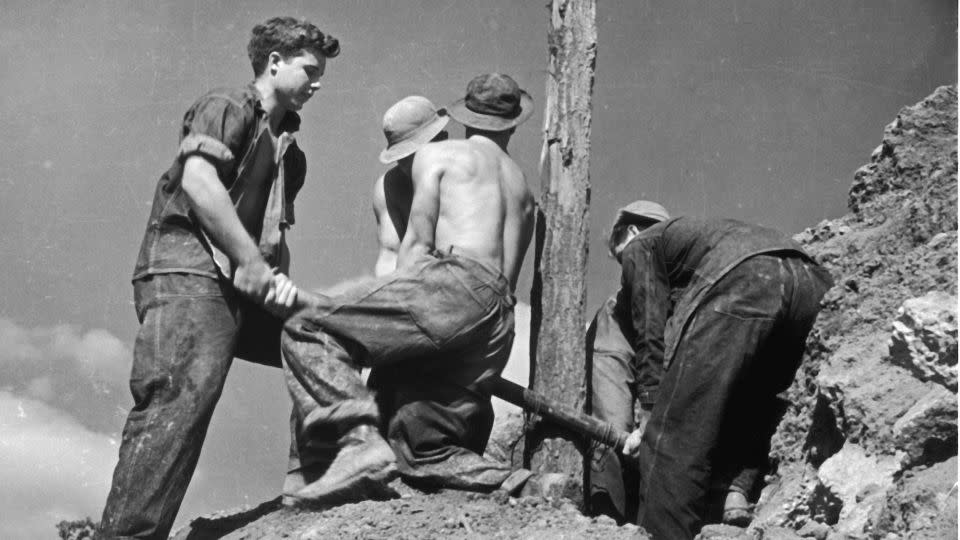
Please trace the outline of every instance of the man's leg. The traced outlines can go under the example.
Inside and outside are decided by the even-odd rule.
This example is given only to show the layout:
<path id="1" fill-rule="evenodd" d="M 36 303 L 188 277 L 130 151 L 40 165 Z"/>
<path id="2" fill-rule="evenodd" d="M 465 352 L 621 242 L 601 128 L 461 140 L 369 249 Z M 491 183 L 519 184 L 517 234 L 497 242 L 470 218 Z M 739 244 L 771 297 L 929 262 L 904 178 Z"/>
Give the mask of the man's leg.
<path id="1" fill-rule="evenodd" d="M 359 371 L 360 366 L 385 366 L 435 354 L 439 349 L 434 336 L 427 335 L 411 314 L 409 305 L 419 297 L 432 296 L 424 293 L 435 259 L 425 258 L 412 267 L 359 285 L 335 297 L 317 296 L 315 304 L 292 317 L 286 322 L 282 344 L 286 377 L 294 406 L 293 421 L 295 450 L 291 451 L 291 467 L 283 489 L 288 503 L 321 504 L 392 495 L 385 485 L 395 472 L 395 455 L 378 432 L 379 414 L 373 393 L 362 384 Z M 437 290 L 442 283 L 433 283 L 433 297 Z"/>
<path id="2" fill-rule="evenodd" d="M 285 324 L 282 343 L 286 377 L 293 401 L 296 421 L 300 426 L 300 438 L 306 443 L 309 439 L 341 434 L 357 425 L 376 425 L 380 420 L 373 392 L 366 388 L 360 377 L 360 368 L 382 366 L 434 355 L 439 349 L 413 319 L 404 301 L 425 287 L 417 278 L 425 266 L 421 264 L 414 268 L 365 282 L 336 296 L 316 295 L 314 304 L 291 317 Z"/>
<path id="3" fill-rule="evenodd" d="M 289 369 L 310 400 L 293 400 L 303 420 L 300 439 L 304 443 L 317 440 L 316 432 L 329 436 L 329 426 L 358 425 L 365 428 L 376 426 L 376 404 L 371 393 L 362 386 L 356 366 L 380 367 L 420 361 L 458 350 L 466 344 L 486 345 L 477 338 L 486 330 L 485 321 L 493 316 L 502 299 L 492 292 L 494 288 L 465 269 L 461 259 L 439 255 L 422 257 L 408 267 L 359 286 L 336 297 L 319 297 L 315 305 L 291 317 L 285 325 L 283 344 L 284 357 Z M 339 452 L 334 462 L 310 490 L 310 498 L 324 498 L 338 461 L 343 461 Z M 364 433 L 369 442 L 360 447 L 376 446 L 377 433 L 368 429 Z M 377 451 L 375 457 L 368 460 L 373 469 L 382 464 L 382 452 Z M 355 477 L 359 482 L 366 474 L 361 470 Z M 332 431 L 337 434 L 344 432 L 341 426 Z M 507 287 L 507 281 L 503 278 L 500 290 Z M 296 385 L 291 385 L 291 392 L 297 393 Z M 333 374 L 318 378 L 317 373 Z M 363 464 L 366 458 L 353 460 Z"/>
<path id="4" fill-rule="evenodd" d="M 395 474 L 395 456 L 376 428 L 380 417 L 372 394 L 361 382 L 360 373 L 343 344 L 337 339 L 322 332 L 313 333 L 310 341 L 300 341 L 285 333 L 281 341 L 284 361 L 284 373 L 293 404 L 291 419 L 291 448 L 289 466 L 283 489 L 285 504 L 320 504 L 349 502 L 355 500 L 390 497 L 395 494 L 385 486 Z"/>
<path id="5" fill-rule="evenodd" d="M 333 336 L 346 349 L 355 364 L 365 367 L 375 367 L 409 361 L 418 361 L 461 349 L 464 345 L 478 343 L 477 334 L 483 331 L 482 324 L 506 300 L 508 284 L 505 277 L 492 278 L 472 268 L 480 263 L 444 254 L 423 255 L 405 268 L 362 284 L 336 296 L 318 296 L 314 306 L 302 310 L 287 321 L 283 330 L 293 341 L 325 343 L 326 339 L 320 335 Z"/>
<path id="6" fill-rule="evenodd" d="M 672 362 L 665 374 L 640 447 L 640 507 L 638 522 L 658 540 L 693 538 L 703 523 L 705 499 L 711 477 L 711 460 L 734 389 L 744 373 L 751 368 L 763 344 L 771 333 L 788 300 L 787 280 L 778 258 L 758 255 L 741 263 L 711 289 L 698 309 L 682 338 Z"/>
<path id="7" fill-rule="evenodd" d="M 142 322 L 135 345 L 130 386 L 135 402 L 124 427 L 119 459 L 100 526 L 101 537 L 167 538 L 198 460 L 209 422 L 231 364 L 236 337 L 235 307 L 225 297 L 217 279 L 169 273 L 135 283 L 138 312 Z"/>
<path id="8" fill-rule="evenodd" d="M 382 411 L 387 421 L 386 432 L 391 445 L 397 453 L 399 470 L 407 483 L 423 488 L 448 488 L 487 491 L 497 488 L 509 474 L 509 466 L 483 457 L 494 419 L 490 395 L 483 388 L 483 382 L 502 371 L 508 358 L 513 338 L 513 311 L 504 309 L 504 313 L 489 321 L 488 342 L 469 345 L 462 349 L 421 361 L 375 368 L 370 383 L 387 398 L 380 401 L 389 408 Z"/>
<path id="9" fill-rule="evenodd" d="M 398 293 L 410 280 L 406 279 L 396 286 L 397 276 L 391 275 L 364 282 L 336 296 L 314 295 L 314 304 L 289 318 L 284 327 L 282 346 L 285 376 L 293 403 L 291 422 L 292 439 L 289 468 L 284 487 L 288 502 L 303 501 L 323 502 L 341 491 L 338 486 L 330 487 L 323 478 L 341 451 L 339 440 L 356 427 L 377 427 L 380 417 L 373 393 L 363 385 L 359 370 L 360 366 L 373 364 L 374 356 L 367 347 L 382 355 L 391 343 L 395 347 L 406 346 L 420 351 L 433 350 L 434 346 L 417 328 L 404 306 L 397 301 Z M 373 469 L 376 477 L 396 460 L 379 452 L 378 435 L 368 437 L 375 450 L 366 461 Z M 311 489 L 309 494 L 300 492 L 311 485 L 322 490 Z"/>
<path id="10" fill-rule="evenodd" d="M 820 301 L 833 282 L 826 271 L 799 257 L 788 257 L 783 260 L 782 266 L 789 282 L 788 288 L 792 293 L 772 335 L 764 343 L 753 368 L 741 378 L 731 410 L 722 429 L 722 441 L 717 460 L 727 465 L 729 487 L 728 502 L 724 509 L 724 522 L 731 522 L 730 518 L 738 518 L 741 524 L 748 523 L 752 516 L 752 512 L 736 512 L 735 508 L 744 506 L 748 499 L 754 498 L 760 486 L 761 475 L 768 467 L 770 441 L 788 405 L 780 396 L 792 383 L 803 356 L 807 337 L 819 311 Z"/>
<path id="11" fill-rule="evenodd" d="M 629 365 L 630 359 L 619 353 L 598 350 L 592 355 L 590 401 L 593 416 L 608 423 L 621 430 L 628 432 L 633 431 L 634 417 L 633 372 Z M 636 486 L 625 484 L 625 470 L 618 454 L 614 449 L 604 446 L 597 446 L 593 452 L 590 468 L 588 505 L 592 513 L 609 515 L 619 522 L 632 521 L 635 510 L 627 501 L 634 502 Z M 633 492 L 632 496 L 628 496 L 628 491 Z"/>

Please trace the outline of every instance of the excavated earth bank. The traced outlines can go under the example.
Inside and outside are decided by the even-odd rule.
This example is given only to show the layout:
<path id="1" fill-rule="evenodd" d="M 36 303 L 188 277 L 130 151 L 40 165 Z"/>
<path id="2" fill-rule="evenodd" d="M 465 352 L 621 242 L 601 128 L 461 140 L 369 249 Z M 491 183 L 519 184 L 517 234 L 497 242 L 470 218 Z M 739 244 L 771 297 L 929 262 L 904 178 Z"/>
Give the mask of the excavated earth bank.
<path id="1" fill-rule="evenodd" d="M 917 105 L 904 108 L 885 130 L 882 143 L 873 153 L 870 163 L 856 171 L 849 195 L 850 214 L 803 231 L 796 238 L 835 275 L 836 285 L 826 296 L 823 310 L 808 341 L 808 355 L 787 397 L 790 407 L 773 440 L 771 457 L 775 466 L 758 504 L 756 522 L 748 529 L 720 526 L 706 526 L 700 537 L 723 539 L 957 538 L 957 87 L 942 87 Z M 635 525 L 619 527 L 610 519 L 585 517 L 569 502 L 535 496 L 513 498 L 501 493 L 487 495 L 450 491 L 428 494 L 400 486 L 403 498 L 346 505 L 321 511 L 293 511 L 267 502 L 257 508 L 199 518 L 177 533 L 176 538 L 428 539 L 437 538 L 612 539 L 645 537 Z M 493 448 L 514 446 L 518 436 L 500 424 Z"/>
<path id="2" fill-rule="evenodd" d="M 824 307 L 807 344 L 808 355 L 788 396 L 791 406 L 774 439 L 771 456 L 780 464 L 760 502 L 758 525 L 783 525 L 799 529 L 868 538 L 957 538 L 957 87 L 941 87 L 917 105 L 904 108 L 885 130 L 882 144 L 872 153 L 871 162 L 856 171 L 847 204 L 852 213 L 801 232 L 796 238 L 835 276 L 836 284 L 824 300 Z"/>

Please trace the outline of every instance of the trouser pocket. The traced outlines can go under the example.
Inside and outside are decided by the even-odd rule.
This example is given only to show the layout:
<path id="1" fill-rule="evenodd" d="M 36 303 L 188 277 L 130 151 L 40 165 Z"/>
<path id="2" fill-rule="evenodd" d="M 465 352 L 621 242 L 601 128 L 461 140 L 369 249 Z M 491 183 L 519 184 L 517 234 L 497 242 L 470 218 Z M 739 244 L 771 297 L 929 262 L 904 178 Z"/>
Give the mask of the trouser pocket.
<path id="1" fill-rule="evenodd" d="M 490 293 L 485 288 L 485 284 L 468 273 L 452 269 L 446 260 L 440 260 L 430 265 L 419 275 L 420 279 L 396 290 L 397 298 L 423 333 L 438 347 L 445 347 L 457 341 L 472 330 L 487 317 L 494 303 Z"/>

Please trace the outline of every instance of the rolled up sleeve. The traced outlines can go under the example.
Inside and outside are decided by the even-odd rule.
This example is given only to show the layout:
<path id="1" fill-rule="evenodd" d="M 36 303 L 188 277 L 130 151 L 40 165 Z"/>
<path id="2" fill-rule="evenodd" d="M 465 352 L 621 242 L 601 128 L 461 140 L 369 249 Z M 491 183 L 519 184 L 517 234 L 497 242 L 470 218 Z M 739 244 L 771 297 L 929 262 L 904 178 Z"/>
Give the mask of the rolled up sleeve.
<path id="1" fill-rule="evenodd" d="M 242 155 L 244 141 L 248 130 L 246 114 L 241 106 L 225 96 L 212 95 L 203 97 L 194 104 L 184 117 L 180 144 L 177 158 L 184 163 L 188 157 L 198 155 L 212 163 L 220 173 L 221 179 L 226 180 L 224 172 L 236 166 L 236 156 Z"/>
<path id="2" fill-rule="evenodd" d="M 232 165 L 235 158 L 233 152 L 223 143 L 219 140 L 208 135 L 197 133 L 191 133 L 182 139 L 178 152 L 178 156 L 181 161 L 185 161 L 189 157 L 195 155 L 199 155 L 219 166 L 225 166 Z"/>

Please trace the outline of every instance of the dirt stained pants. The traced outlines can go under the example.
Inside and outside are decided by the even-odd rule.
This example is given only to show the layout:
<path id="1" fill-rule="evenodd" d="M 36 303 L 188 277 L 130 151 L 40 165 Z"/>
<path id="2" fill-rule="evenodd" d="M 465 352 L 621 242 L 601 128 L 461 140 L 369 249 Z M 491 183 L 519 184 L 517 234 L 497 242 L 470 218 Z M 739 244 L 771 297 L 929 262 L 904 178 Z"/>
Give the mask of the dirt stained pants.
<path id="1" fill-rule="evenodd" d="M 640 446 L 640 509 L 637 521 L 657 540 L 692 539 L 703 524 L 705 500 L 712 476 L 724 474 L 718 464 L 735 474 L 758 469 L 766 462 L 770 441 L 782 411 L 777 394 L 789 388 L 803 355 L 806 339 L 819 310 L 819 302 L 832 283 L 826 270 L 798 256 L 756 255 L 739 264 L 709 290 L 683 334 L 675 354 L 665 374 Z M 752 483 L 752 479 L 739 478 L 743 483 Z"/>
<path id="2" fill-rule="evenodd" d="M 99 538 L 167 538 L 197 463 L 208 426 L 236 351 L 240 332 L 240 301 L 229 285 L 217 279 L 187 274 L 159 274 L 134 283 L 135 306 L 141 326 L 135 342 L 130 384 L 134 402 L 123 429 L 119 458 L 100 525 Z"/>
<path id="3" fill-rule="evenodd" d="M 636 377 L 633 361 L 633 348 L 615 317 L 613 307 L 618 295 L 613 295 L 597 312 L 587 332 L 587 362 L 589 373 L 590 414 L 625 432 L 633 432 Z M 597 444 L 592 450 L 588 480 L 588 504 L 590 512 L 606 514 L 621 522 L 635 520 L 637 479 L 635 471 L 622 462 L 617 450 Z"/>
<path id="4" fill-rule="evenodd" d="M 452 487 L 496 487 L 510 473 L 506 467 L 481 458 L 494 419 L 489 394 L 481 391 L 482 382 L 502 371 L 508 358 L 514 334 L 513 300 L 507 279 L 497 270 L 451 251 L 422 256 L 407 267 L 354 288 L 336 297 L 321 297 L 321 305 L 303 310 L 288 320 L 282 340 L 286 377 L 294 405 L 293 429 L 295 438 L 284 492 L 292 493 L 320 477 L 336 453 L 335 440 L 360 423 L 386 424 L 388 440 L 398 457 L 398 469 L 409 480 Z M 379 407 L 375 393 L 364 385 L 359 375 L 360 367 L 374 367 L 373 381 L 381 396 Z"/>

